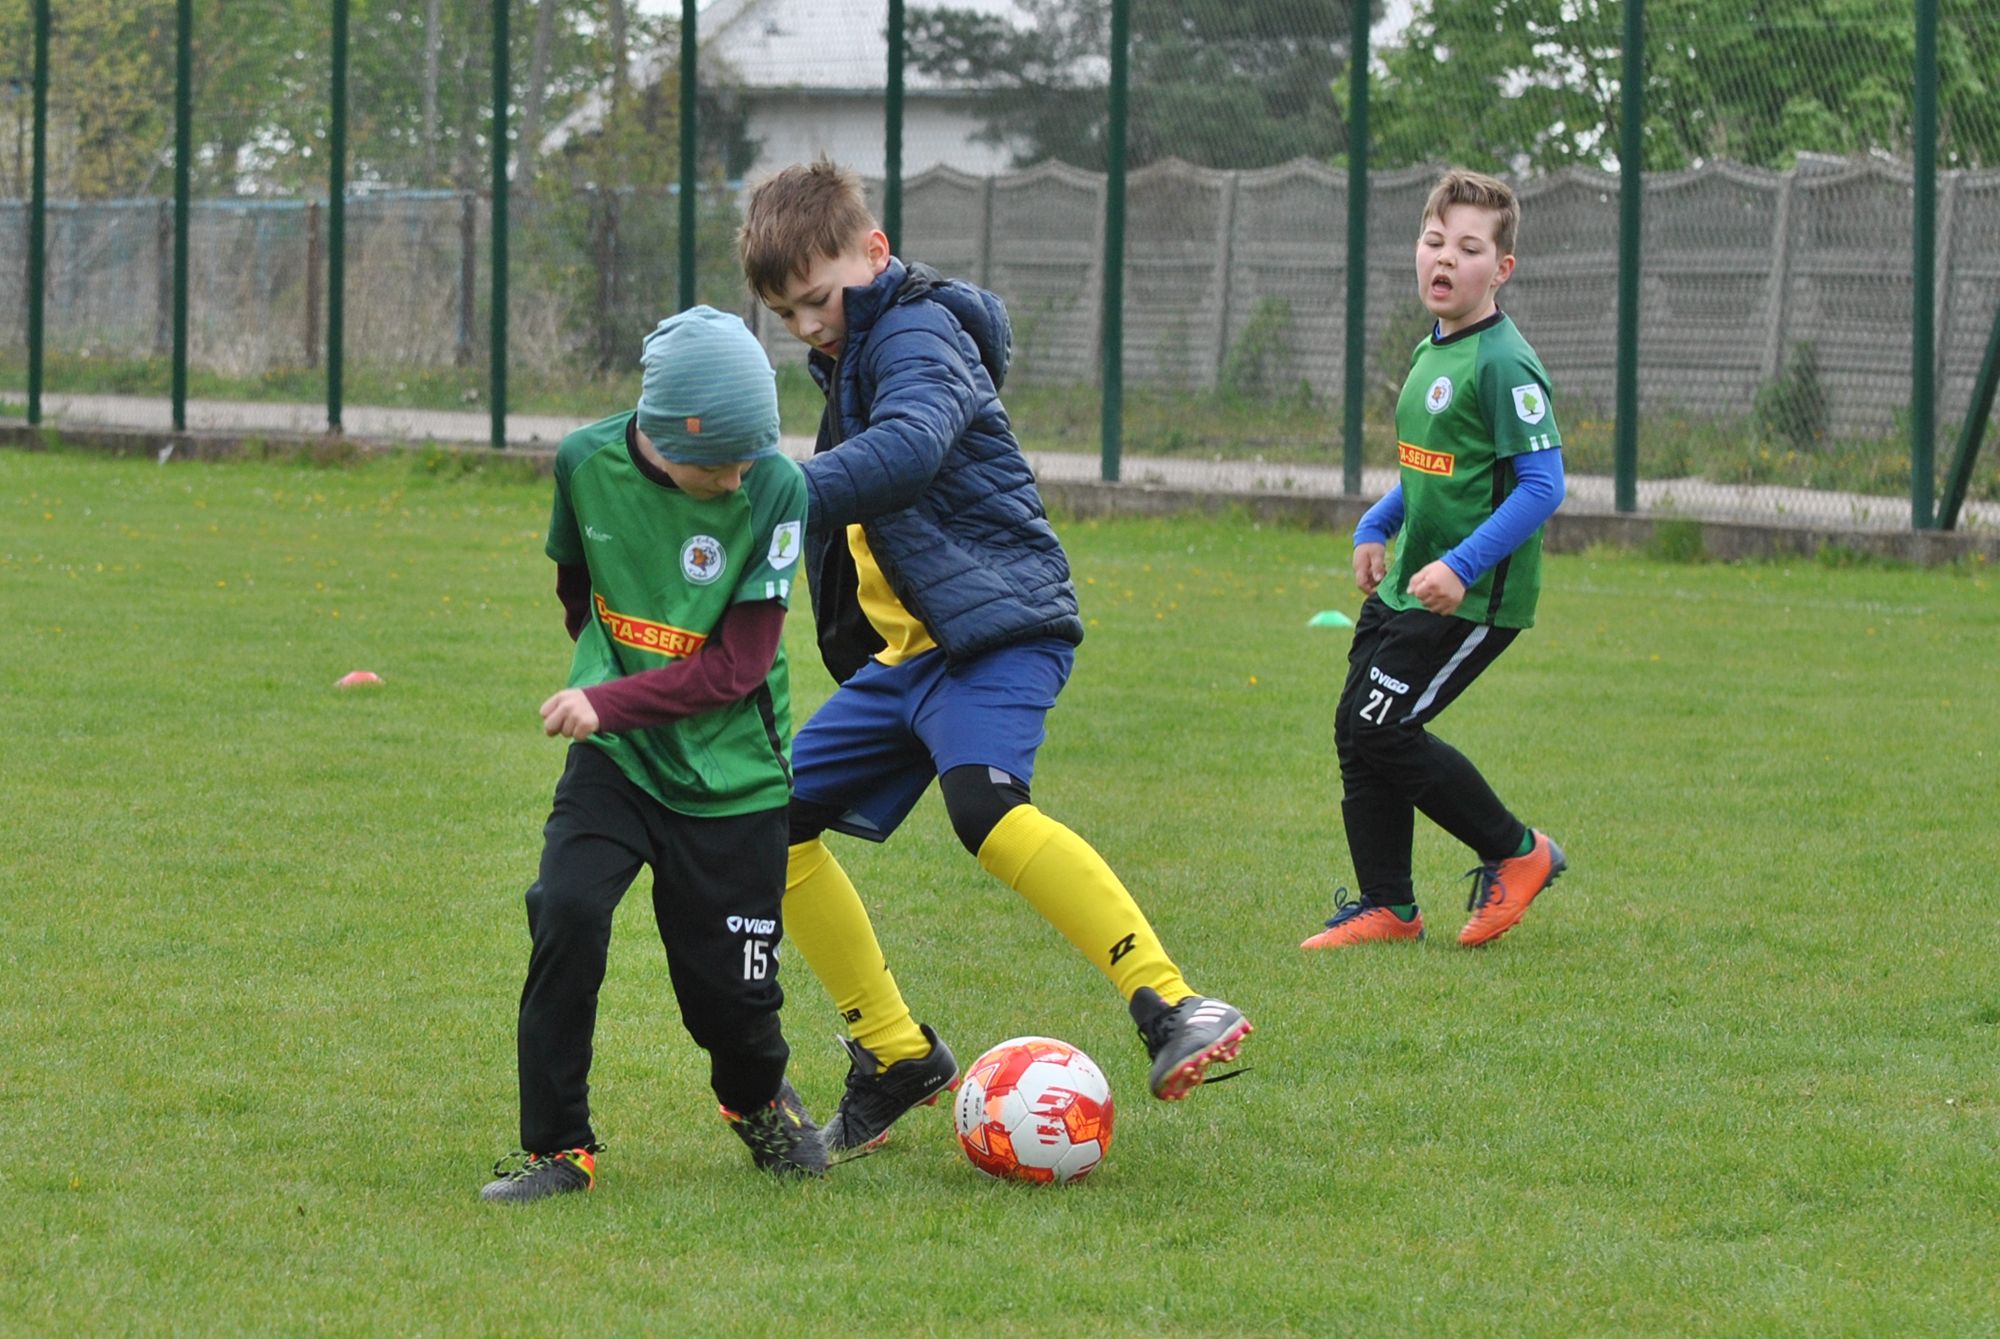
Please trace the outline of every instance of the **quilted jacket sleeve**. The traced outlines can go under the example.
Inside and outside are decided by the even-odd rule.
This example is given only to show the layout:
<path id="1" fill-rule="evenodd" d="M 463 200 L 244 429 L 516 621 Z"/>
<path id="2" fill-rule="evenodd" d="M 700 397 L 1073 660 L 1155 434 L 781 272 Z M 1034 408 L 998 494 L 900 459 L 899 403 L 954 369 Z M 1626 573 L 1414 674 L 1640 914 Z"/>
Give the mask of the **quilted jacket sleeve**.
<path id="1" fill-rule="evenodd" d="M 814 525 L 832 529 L 870 520 L 913 506 L 931 484 L 950 449 L 964 433 L 982 399 L 989 394 L 959 343 L 968 340 L 947 315 L 930 304 L 910 304 L 887 312 L 871 333 L 856 377 L 845 383 L 866 403 L 840 406 L 849 421 L 865 416 L 865 423 L 833 450 L 815 456 L 805 463 Z"/>

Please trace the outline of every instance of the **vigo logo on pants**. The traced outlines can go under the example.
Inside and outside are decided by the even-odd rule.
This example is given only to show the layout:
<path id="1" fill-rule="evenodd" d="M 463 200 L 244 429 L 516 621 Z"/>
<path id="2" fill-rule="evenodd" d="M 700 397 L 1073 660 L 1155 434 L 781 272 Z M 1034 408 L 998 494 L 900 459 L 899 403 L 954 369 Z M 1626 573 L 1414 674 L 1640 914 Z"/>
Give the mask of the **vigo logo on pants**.
<path id="1" fill-rule="evenodd" d="M 1392 692 L 1401 694 L 1411 691 L 1408 684 L 1384 673 L 1378 667 L 1370 666 L 1369 677 L 1371 681 L 1381 684 Z"/>

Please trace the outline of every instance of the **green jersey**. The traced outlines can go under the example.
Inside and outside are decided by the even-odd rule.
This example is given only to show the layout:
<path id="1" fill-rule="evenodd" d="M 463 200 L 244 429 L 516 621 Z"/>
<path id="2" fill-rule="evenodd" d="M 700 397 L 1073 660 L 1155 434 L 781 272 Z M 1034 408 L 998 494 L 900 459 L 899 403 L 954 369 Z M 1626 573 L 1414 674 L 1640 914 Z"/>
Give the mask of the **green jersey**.
<path id="1" fill-rule="evenodd" d="M 627 434 L 635 414 L 624 412 L 566 435 L 556 457 L 554 502 L 545 551 L 558 564 L 587 564 L 591 583 L 592 616 L 576 643 L 568 684 L 583 688 L 658 667 L 698 651 L 732 603 L 774 600 L 787 605 L 801 553 L 807 496 L 802 470 L 785 456 L 762 457 L 745 475 L 738 491 L 700 501 L 641 472 Z M 676 812 L 699 816 L 735 815 L 782 807 L 790 798 L 789 751 L 791 731 L 787 661 L 782 646 L 760 690 L 722 708 L 656 727 L 593 735 L 589 742 L 605 751 L 634 783 Z"/>
<path id="2" fill-rule="evenodd" d="M 1538 357 L 1507 316 L 1496 317 L 1436 342 L 1427 337 L 1417 348 L 1396 409 L 1400 478 L 1405 514 L 1395 554 L 1377 594 L 1392 608 L 1403 611 L 1423 607 L 1406 589 L 1410 578 L 1470 536 L 1502 503 L 1516 483 L 1509 459 L 1519 454 L 1561 447 L 1547 375 Z M 1541 528 L 1537 528 L 1511 555 L 1470 585 L 1457 616 L 1502 627 L 1531 627 L 1540 587 Z"/>

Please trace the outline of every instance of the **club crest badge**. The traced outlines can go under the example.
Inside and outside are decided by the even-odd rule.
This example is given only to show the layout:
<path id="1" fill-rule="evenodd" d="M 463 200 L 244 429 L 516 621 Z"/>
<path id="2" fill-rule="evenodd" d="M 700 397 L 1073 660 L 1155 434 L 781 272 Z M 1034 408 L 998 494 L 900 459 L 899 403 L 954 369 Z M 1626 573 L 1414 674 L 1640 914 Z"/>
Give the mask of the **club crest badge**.
<path id="1" fill-rule="evenodd" d="M 1531 384 L 1512 387 L 1512 397 L 1518 418 L 1526 424 L 1538 424 L 1548 415 L 1547 395 L 1539 385 Z"/>
<path id="2" fill-rule="evenodd" d="M 687 539 L 680 551 L 680 564 L 684 578 L 693 585 L 707 585 L 718 579 L 726 568 L 726 553 L 720 542 L 712 536 L 699 534 Z"/>
<path id="3" fill-rule="evenodd" d="M 800 550 L 801 523 L 795 520 L 781 523 L 773 531 L 768 556 L 769 565 L 774 569 L 781 571 L 793 565 L 799 558 Z"/>
<path id="4" fill-rule="evenodd" d="M 1454 385 L 1448 376 L 1440 376 L 1431 385 L 1426 397 L 1426 407 L 1431 414 L 1436 415 L 1448 407 L 1452 400 L 1454 392 Z"/>

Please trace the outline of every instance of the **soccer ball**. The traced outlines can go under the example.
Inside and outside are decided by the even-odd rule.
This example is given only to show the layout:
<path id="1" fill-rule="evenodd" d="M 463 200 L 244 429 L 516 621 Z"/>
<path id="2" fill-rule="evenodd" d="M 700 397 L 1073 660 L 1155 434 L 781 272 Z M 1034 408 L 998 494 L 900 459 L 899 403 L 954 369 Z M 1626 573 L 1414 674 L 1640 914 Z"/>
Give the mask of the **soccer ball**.
<path id="1" fill-rule="evenodd" d="M 1105 1076 L 1085 1053 L 1066 1043 L 1049 1037 L 1025 1036 L 1003 1041 L 980 1056 L 967 1070 L 955 1102 L 955 1123 L 960 1146 L 977 1170 L 994 1178 L 1060 1184 L 1080 1179 L 1098 1165 L 1108 1150 L 1113 1135 L 1114 1105 Z"/>

